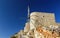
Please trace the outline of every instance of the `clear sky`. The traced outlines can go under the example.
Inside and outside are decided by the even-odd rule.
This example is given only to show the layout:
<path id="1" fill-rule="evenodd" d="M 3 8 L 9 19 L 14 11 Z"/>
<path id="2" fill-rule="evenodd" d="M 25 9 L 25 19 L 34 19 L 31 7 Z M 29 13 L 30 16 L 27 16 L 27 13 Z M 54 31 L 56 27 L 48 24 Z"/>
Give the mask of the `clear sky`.
<path id="1" fill-rule="evenodd" d="M 10 36 L 22 29 L 24 28 L 26 20 L 27 20 L 27 10 L 28 4 L 30 1 L 30 12 L 38 11 L 39 12 L 51 12 L 55 13 L 55 16 L 56 22 L 60 22 L 60 0 L 29 0 L 29 1 L 28 3 L 28 0 L 0 0 L 0 38 L 10 38 Z"/>

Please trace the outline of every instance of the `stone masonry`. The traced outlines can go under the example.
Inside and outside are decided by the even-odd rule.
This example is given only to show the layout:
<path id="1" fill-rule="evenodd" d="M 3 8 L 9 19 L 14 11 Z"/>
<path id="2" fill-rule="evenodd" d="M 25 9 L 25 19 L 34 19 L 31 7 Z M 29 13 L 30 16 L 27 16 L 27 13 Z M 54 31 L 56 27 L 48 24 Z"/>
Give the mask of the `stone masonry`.
<path id="1" fill-rule="evenodd" d="M 60 23 L 56 23 L 55 20 L 54 13 L 50 13 L 40 12 L 32 12 L 30 15 L 30 20 L 27 22 L 26 23 L 24 29 L 25 30 L 20 30 L 19 32 L 12 36 L 10 37 L 13 38 L 60 38 Z"/>

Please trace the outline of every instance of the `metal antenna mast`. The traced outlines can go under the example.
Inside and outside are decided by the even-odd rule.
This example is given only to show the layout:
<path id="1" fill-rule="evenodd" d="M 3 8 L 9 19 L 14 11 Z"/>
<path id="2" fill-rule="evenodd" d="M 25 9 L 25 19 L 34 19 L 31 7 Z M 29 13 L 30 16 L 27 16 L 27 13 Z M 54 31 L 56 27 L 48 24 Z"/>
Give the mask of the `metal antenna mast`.
<path id="1" fill-rule="evenodd" d="M 28 13 L 27 17 L 28 21 L 27 19 L 28 23 L 30 20 L 30 6 L 29 8 L 30 4 L 30 0 L 28 0 L 28 10 L 27 8 Z"/>
<path id="2" fill-rule="evenodd" d="M 28 20 L 30 16 L 30 10 L 28 5 Z"/>
<path id="3" fill-rule="evenodd" d="M 30 19 L 30 10 L 28 5 L 28 22 Z"/>

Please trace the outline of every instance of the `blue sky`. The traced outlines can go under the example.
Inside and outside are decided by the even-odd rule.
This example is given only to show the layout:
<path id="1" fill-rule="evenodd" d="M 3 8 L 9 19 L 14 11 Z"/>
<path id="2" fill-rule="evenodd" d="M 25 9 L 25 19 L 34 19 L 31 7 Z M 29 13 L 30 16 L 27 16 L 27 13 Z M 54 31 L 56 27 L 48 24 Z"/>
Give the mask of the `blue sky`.
<path id="1" fill-rule="evenodd" d="M 25 25 L 24 24 L 26 23 L 27 19 L 27 10 L 28 4 L 29 2 L 30 4 L 30 12 L 38 11 L 39 12 L 51 12 L 52 14 L 52 11 L 55 15 L 56 22 L 60 22 L 60 0 L 29 0 L 30 1 L 28 2 L 28 0 L 4 0 L 0 0 L 0 38 L 10 38 L 10 36 L 22 29 L 23 29 Z"/>

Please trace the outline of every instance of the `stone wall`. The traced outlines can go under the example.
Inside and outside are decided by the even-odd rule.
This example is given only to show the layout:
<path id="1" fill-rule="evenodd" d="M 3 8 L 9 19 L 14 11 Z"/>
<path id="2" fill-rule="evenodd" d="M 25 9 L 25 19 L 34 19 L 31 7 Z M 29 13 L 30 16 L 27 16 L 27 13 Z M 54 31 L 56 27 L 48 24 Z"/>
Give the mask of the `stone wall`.
<path id="1" fill-rule="evenodd" d="M 16 34 L 11 38 L 60 38 L 60 23 L 56 23 L 55 20 L 54 13 L 50 13 L 38 12 L 32 12 L 30 15 L 30 21 L 28 22 L 26 22 L 24 29 L 25 30 L 21 30 Z"/>
<path id="2" fill-rule="evenodd" d="M 44 26 L 54 25 L 55 24 L 56 26 L 55 21 L 54 13 L 50 13 L 38 12 L 32 12 L 30 15 L 30 23 L 32 27 L 34 25 L 36 28 L 36 25 L 43 25 L 41 26 L 45 25 Z"/>

